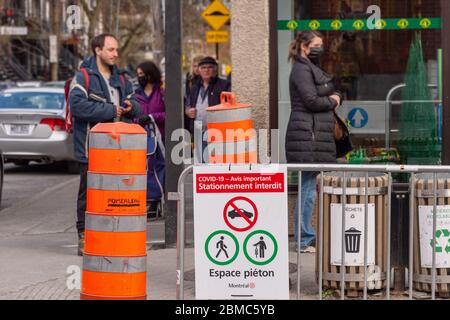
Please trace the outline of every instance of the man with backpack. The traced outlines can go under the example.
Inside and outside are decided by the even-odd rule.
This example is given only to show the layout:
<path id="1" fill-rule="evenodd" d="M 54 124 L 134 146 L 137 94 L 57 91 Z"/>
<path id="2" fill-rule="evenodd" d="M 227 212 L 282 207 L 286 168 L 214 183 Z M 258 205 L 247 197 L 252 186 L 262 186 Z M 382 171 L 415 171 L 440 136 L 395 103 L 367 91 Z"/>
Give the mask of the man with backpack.
<path id="1" fill-rule="evenodd" d="M 84 247 L 84 238 L 87 184 L 88 156 L 88 144 L 89 130 L 98 123 L 105 122 L 122 121 L 132 123 L 133 119 L 140 115 L 140 108 L 138 103 L 134 98 L 132 84 L 126 80 L 115 64 L 118 58 L 118 42 L 114 35 L 102 34 L 92 39 L 91 46 L 94 55 L 86 59 L 82 64 L 71 83 L 69 97 L 69 106 L 72 119 L 75 157 L 80 164 L 80 184 L 77 203 L 77 228 L 79 240 L 78 245 L 78 255 L 83 255 Z"/>

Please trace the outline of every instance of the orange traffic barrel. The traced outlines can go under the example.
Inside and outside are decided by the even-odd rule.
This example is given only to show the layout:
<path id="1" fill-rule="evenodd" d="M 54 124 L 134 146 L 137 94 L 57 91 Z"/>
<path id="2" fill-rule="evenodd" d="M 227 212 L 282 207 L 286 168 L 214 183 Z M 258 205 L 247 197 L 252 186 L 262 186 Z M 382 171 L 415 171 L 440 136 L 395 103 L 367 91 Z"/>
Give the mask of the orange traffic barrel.
<path id="1" fill-rule="evenodd" d="M 221 93 L 221 104 L 207 108 L 208 147 L 209 163 L 257 163 L 257 137 L 252 118 L 251 111 L 251 105 L 236 103 L 236 98 L 234 93 L 226 92 Z"/>
<path id="2" fill-rule="evenodd" d="M 137 125 L 119 122 L 99 124 L 90 131 L 89 140 L 89 166 L 87 189 L 87 208 L 85 226 L 85 247 L 83 263 L 81 299 L 102 300 L 146 300 L 146 194 L 147 180 L 146 171 L 147 135 L 146 131 Z"/>

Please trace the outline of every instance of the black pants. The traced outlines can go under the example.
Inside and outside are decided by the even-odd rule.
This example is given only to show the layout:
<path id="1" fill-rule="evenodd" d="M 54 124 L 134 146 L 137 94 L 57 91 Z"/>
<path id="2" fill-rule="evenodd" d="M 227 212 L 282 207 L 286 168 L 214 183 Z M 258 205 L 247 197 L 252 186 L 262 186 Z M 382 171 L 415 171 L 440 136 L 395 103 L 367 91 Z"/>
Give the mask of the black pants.
<path id="1" fill-rule="evenodd" d="M 76 225 L 78 233 L 79 234 L 85 231 L 85 214 L 86 210 L 87 180 L 88 164 L 80 163 L 80 183 L 77 202 L 77 221 Z"/>

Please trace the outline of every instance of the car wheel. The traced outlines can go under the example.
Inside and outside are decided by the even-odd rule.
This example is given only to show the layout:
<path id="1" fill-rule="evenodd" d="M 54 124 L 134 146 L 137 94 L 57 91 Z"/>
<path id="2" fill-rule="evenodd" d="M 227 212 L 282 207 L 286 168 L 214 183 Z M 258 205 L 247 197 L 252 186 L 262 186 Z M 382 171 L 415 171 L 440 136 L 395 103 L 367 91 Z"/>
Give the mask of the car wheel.
<path id="1" fill-rule="evenodd" d="M 66 164 L 66 168 L 68 173 L 71 174 L 79 174 L 80 166 L 79 168 L 79 163 L 75 161 L 67 161 Z"/>

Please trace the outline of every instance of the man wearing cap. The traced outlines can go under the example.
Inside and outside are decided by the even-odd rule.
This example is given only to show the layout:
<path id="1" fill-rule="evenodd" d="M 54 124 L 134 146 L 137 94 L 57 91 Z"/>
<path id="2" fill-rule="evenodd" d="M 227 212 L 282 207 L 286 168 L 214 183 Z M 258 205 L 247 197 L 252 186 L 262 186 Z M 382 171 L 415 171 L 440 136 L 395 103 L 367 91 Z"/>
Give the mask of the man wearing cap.
<path id="1" fill-rule="evenodd" d="M 208 107 L 220 104 L 220 96 L 222 92 L 227 92 L 231 90 L 231 86 L 229 82 L 218 77 L 218 65 L 215 59 L 211 57 L 204 57 L 199 63 L 199 72 L 201 80 L 193 84 L 190 94 L 186 100 L 185 113 L 189 120 L 189 129 L 192 135 L 194 132 L 194 122 L 201 123 L 202 129 L 202 137 L 207 128 L 206 111 Z M 204 141 L 201 150 L 197 149 L 197 151 L 203 152 L 206 147 L 206 142 Z"/>

